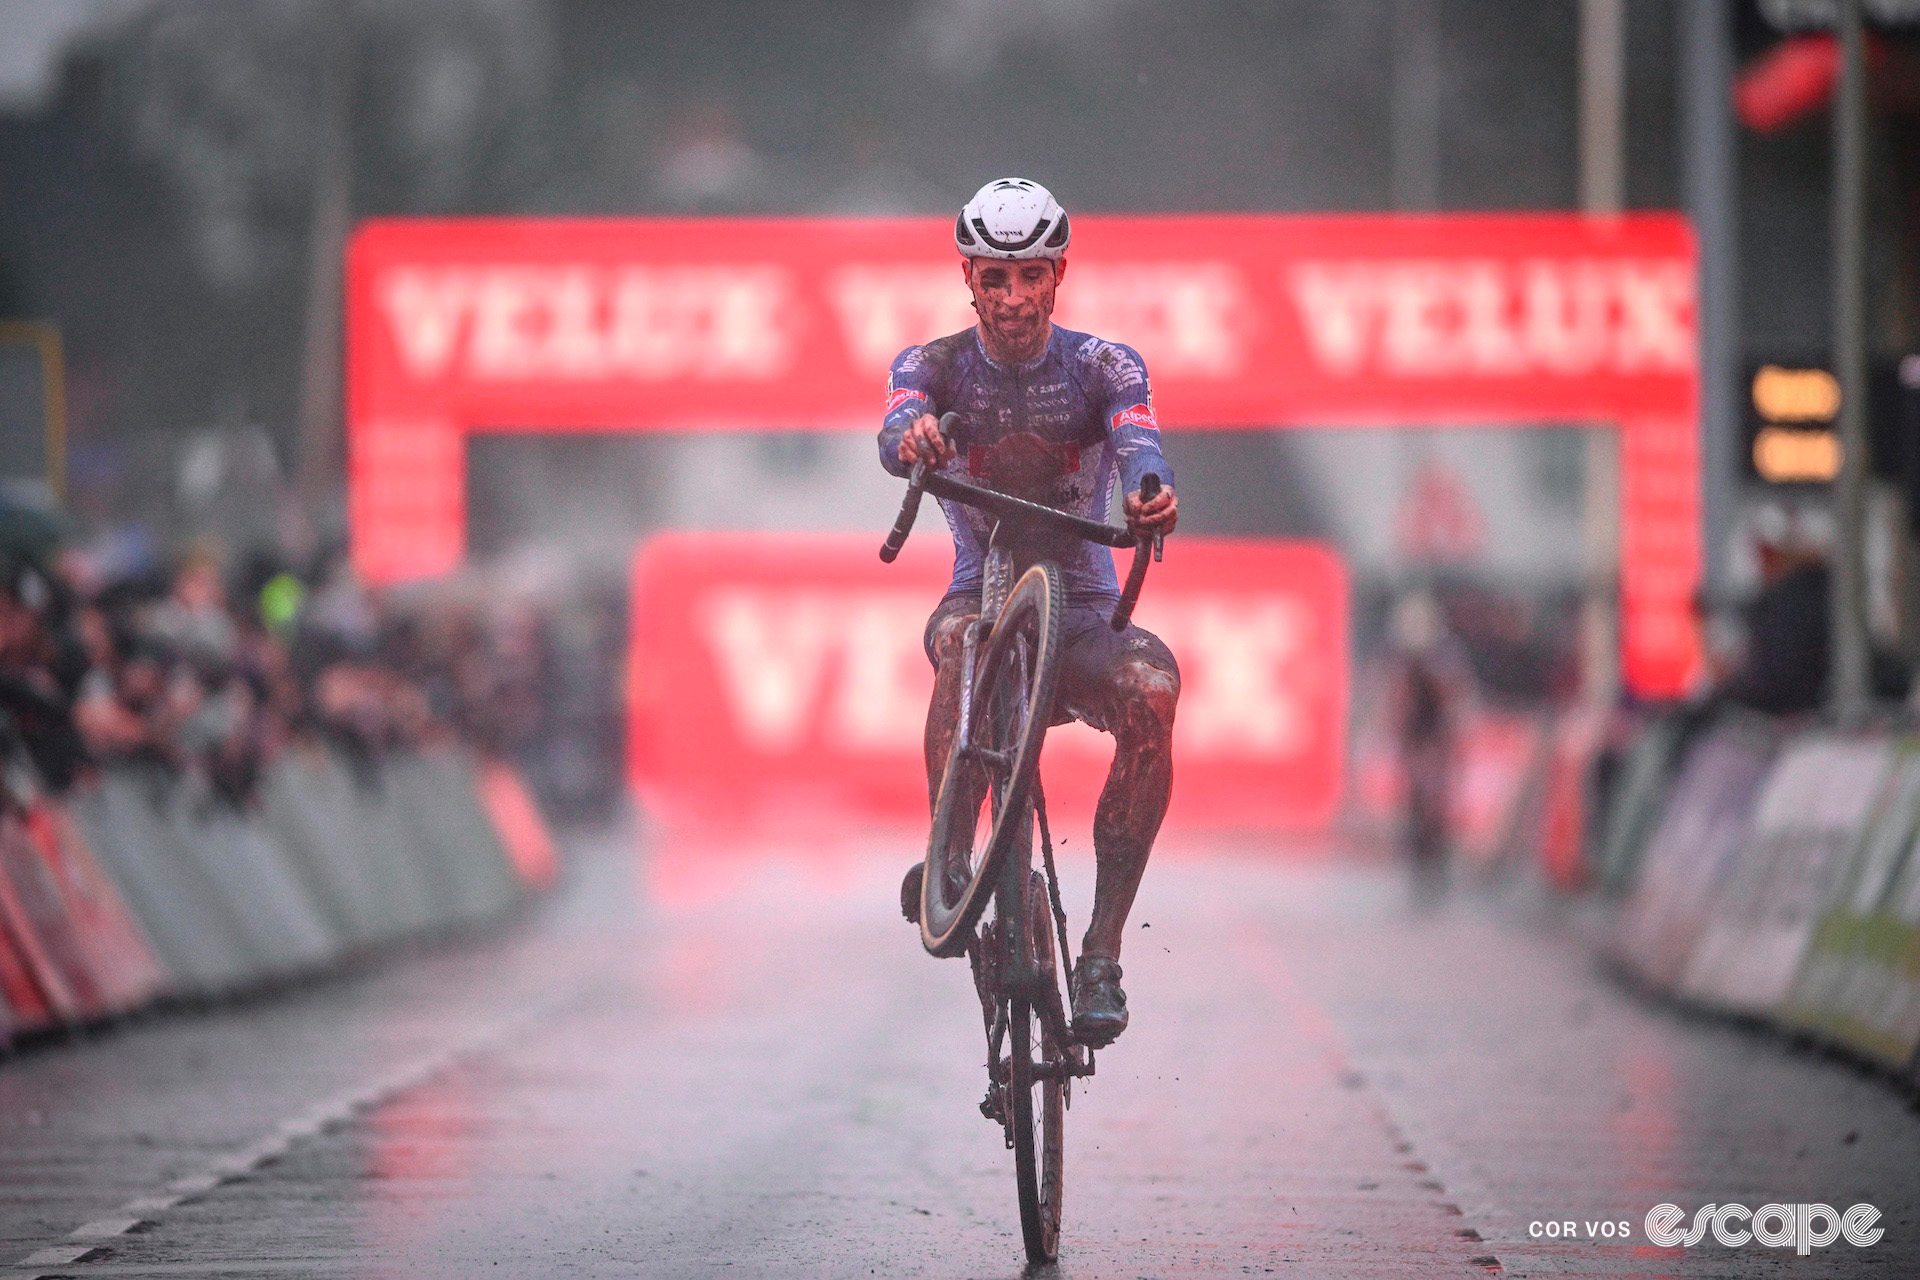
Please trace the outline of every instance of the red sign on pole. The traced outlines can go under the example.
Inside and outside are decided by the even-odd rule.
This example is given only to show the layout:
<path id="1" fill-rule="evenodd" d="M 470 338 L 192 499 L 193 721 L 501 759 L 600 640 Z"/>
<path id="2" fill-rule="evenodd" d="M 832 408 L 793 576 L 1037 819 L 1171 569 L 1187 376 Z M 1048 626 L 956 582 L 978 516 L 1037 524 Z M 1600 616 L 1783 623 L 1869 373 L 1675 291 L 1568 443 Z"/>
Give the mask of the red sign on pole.
<path id="1" fill-rule="evenodd" d="M 1168 428 L 1613 422 L 1623 437 L 1623 670 L 1641 694 L 1678 693 L 1695 662 L 1689 603 L 1699 574 L 1694 253 L 1687 225 L 1675 216 L 1450 215 L 1076 217 L 1071 273 L 1062 288 L 1059 321 L 1137 346 L 1153 374 L 1159 420 Z M 349 502 L 355 564 L 373 582 L 445 573 L 464 555 L 465 434 L 488 429 L 874 429 L 887 364 L 903 346 L 967 327 L 972 319 L 945 219 L 800 219 L 384 220 L 363 225 L 349 249 L 347 288 Z"/>
<path id="2" fill-rule="evenodd" d="M 921 641 L 924 623 L 947 583 L 951 561 L 931 530 L 891 567 L 877 561 L 877 539 L 831 535 L 668 535 L 644 544 L 634 564 L 630 671 L 630 773 L 649 810 L 670 822 L 803 821 L 811 813 L 924 823 L 928 812 L 921 742 L 933 677 Z M 1183 688 L 1174 732 L 1178 765 L 1170 824 L 1179 829 L 1318 827 L 1331 818 L 1341 795 L 1347 713 L 1347 591 L 1344 570 L 1335 554 L 1318 544 L 1195 539 L 1182 539 L 1152 571 L 1137 619 L 1168 642 L 1181 664 Z M 1112 739 L 1074 724 L 1050 732 L 1043 771 L 1050 809 L 1084 831 L 1112 756 Z"/>

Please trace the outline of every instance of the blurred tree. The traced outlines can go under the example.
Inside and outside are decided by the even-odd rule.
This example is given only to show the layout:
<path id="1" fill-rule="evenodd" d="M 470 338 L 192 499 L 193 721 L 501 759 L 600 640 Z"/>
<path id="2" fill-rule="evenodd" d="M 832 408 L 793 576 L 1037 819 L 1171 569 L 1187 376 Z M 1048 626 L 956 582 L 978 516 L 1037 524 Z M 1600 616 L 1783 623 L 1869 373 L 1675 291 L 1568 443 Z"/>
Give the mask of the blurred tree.
<path id="1" fill-rule="evenodd" d="M 119 32 L 110 61 L 117 95 L 135 150 L 162 168 L 183 197 L 185 228 L 206 279 L 220 289 L 239 292 L 298 266 L 312 208 L 312 189 L 329 130 L 345 127 L 351 138 L 353 204 L 356 213 L 477 211 L 513 205 L 538 179 L 551 61 L 544 0 L 167 0 Z M 345 116 L 327 109 L 329 61 L 344 54 L 353 66 Z"/>
<path id="2" fill-rule="evenodd" d="M 119 30 L 105 54 L 117 118 L 133 153 L 158 170 L 176 196 L 180 231 L 207 296 L 239 329 L 273 333 L 279 358 L 269 363 L 230 358 L 213 363 L 219 382 L 194 398 L 203 422 L 214 405 L 279 406 L 271 426 L 283 459 L 300 463 L 308 515 L 330 525 L 339 482 L 339 272 L 345 237 L 354 217 L 369 214 L 482 212 L 518 206 L 541 181 L 552 62 L 545 0 L 165 0 Z M 245 385 L 265 374 L 286 383 L 290 364 L 297 369 L 298 397 L 281 387 Z"/>

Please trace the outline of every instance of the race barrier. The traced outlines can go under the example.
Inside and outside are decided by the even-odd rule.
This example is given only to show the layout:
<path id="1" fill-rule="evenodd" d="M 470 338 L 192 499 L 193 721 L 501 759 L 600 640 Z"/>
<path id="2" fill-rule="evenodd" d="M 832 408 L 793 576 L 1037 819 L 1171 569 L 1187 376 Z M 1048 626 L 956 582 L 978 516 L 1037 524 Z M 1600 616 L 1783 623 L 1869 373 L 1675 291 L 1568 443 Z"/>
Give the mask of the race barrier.
<path id="1" fill-rule="evenodd" d="M 1781 1017 L 1788 1026 L 1825 1036 L 1891 1068 L 1908 1069 L 1920 1047 L 1920 858 L 1913 847 L 1920 830 L 1920 738 L 1896 742 L 1891 766 L 1847 876 L 1820 917 Z"/>
<path id="2" fill-rule="evenodd" d="M 1891 760 L 1886 741 L 1819 733 L 1788 743 L 1768 775 L 1740 854 L 1714 898 L 1708 920 L 1680 981 L 1679 992 L 1713 1008 L 1759 1016 L 1776 1015 L 1786 999 L 1818 918 L 1847 869 Z"/>
<path id="3" fill-rule="evenodd" d="M 1703 715 L 1692 708 L 1684 707 L 1661 712 L 1645 723 L 1617 761 L 1613 784 L 1601 805 L 1588 859 L 1590 877 L 1600 891 L 1615 899 L 1623 897 L 1637 879 L 1645 851 L 1661 815 L 1664 802 L 1696 731 L 1702 727 Z"/>
<path id="4" fill-rule="evenodd" d="M 629 764 L 635 788 L 652 816 L 674 825 L 924 824 L 928 812 L 922 737 L 933 677 L 922 643 L 924 624 L 948 583 L 951 551 L 935 528 L 890 566 L 876 558 L 877 536 L 678 534 L 655 538 L 640 547 L 633 568 Z M 1167 828 L 1172 831 L 1322 827 L 1332 819 L 1343 789 L 1347 684 L 1347 587 L 1341 561 L 1317 543 L 1182 538 L 1150 573 L 1136 619 L 1166 640 L 1181 665 L 1182 692 L 1174 730 L 1177 767 Z M 1086 828 L 1112 756 L 1112 739 L 1076 723 L 1049 733 L 1042 776 L 1056 831 Z"/>
<path id="5" fill-rule="evenodd" d="M 68 916 L 73 920 L 84 962 L 95 984 L 103 1013 L 116 1014 L 139 1008 L 163 992 L 168 978 L 146 937 L 75 823 L 63 808 L 43 798 L 24 814 L 29 832 L 61 891 Z"/>
<path id="6" fill-rule="evenodd" d="M 156 763 L 113 764 L 56 798 L 15 783 L 0 804 L 0 1044 L 51 1028 L 89 1024 L 170 998 L 203 999 L 233 995 L 316 973 L 389 943 L 423 937 L 495 919 L 555 878 L 558 858 L 544 820 L 513 766 L 450 745 L 367 757 L 341 746 L 306 741 L 283 752 L 269 765 L 256 806 L 238 809 L 197 779 Z"/>
<path id="7" fill-rule="evenodd" d="M 1920 1048 L 1920 733 L 1794 728 L 1752 713 L 1722 709 L 1691 739 L 1666 789 L 1608 946 L 1612 961 L 1641 985 L 1707 1009 L 1762 1020 L 1845 1051 L 1917 1085 Z"/>
<path id="8" fill-rule="evenodd" d="M 1707 922 L 1711 906 L 1742 851 L 1755 806 L 1781 738 L 1771 720 L 1737 712 L 1706 730 L 1679 766 L 1662 804 L 1654 797 L 1657 777 L 1675 767 L 1683 724 L 1675 717 L 1656 722 L 1629 761 L 1622 792 L 1632 803 L 1616 807 L 1616 821 L 1647 827 L 1644 849 L 1636 853 L 1616 852 L 1617 866 L 1631 859 L 1637 872 L 1633 892 L 1625 902 L 1612 947 L 1613 958 L 1641 982 L 1668 993 L 1678 985 Z M 1609 841 L 1623 844 L 1637 832 L 1608 833 Z"/>

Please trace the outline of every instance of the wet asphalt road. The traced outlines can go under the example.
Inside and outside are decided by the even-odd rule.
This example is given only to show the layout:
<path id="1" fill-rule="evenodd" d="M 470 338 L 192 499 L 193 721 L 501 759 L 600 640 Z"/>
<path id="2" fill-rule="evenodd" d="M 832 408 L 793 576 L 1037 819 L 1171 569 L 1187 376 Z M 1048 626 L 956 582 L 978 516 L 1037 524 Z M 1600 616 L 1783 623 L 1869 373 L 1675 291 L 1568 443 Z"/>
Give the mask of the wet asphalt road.
<path id="1" fill-rule="evenodd" d="M 564 890 L 498 939 L 463 943 L 240 1007 L 160 1018 L 0 1064 L 0 1260 L 91 1256 L 4 1269 L 0 1275 L 381 1277 L 848 1276 L 1013 1277 L 1022 1271 L 1009 1155 L 978 1111 L 984 1046 L 965 965 L 928 960 L 893 905 L 903 858 L 894 850 L 641 852 L 631 836 L 577 840 L 574 872 Z M 1306 1275 L 1900 1276 L 1920 1273 L 1920 1123 L 1880 1084 L 1750 1032 L 1684 1017 L 1625 994 L 1597 973 L 1575 930 L 1532 901 L 1459 898 L 1433 915 L 1412 914 L 1391 871 L 1298 856 L 1175 854 L 1151 871 L 1124 956 L 1135 1022 L 1071 1110 L 1063 1277 Z M 1878 1204 L 1889 1234 L 1871 1250 L 1650 1249 L 1640 1231 L 1653 1204 L 1808 1202 Z M 1634 1241 L 1546 1241 L 1529 1228 L 1544 1221 L 1628 1221 Z M 1066 868 L 1083 913 L 1086 867 Z"/>

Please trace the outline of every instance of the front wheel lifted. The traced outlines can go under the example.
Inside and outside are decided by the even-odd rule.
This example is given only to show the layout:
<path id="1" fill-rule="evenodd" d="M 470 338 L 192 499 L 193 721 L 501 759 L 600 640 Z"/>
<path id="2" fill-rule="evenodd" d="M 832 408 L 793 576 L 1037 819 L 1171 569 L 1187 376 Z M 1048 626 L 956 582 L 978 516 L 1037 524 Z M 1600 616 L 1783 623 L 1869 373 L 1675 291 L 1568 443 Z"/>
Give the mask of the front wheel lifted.
<path id="1" fill-rule="evenodd" d="M 957 745 L 949 756 L 936 803 L 923 876 L 920 921 L 923 945 L 934 956 L 962 955 L 989 899 L 998 869 L 1017 840 L 1032 838 L 1031 796 L 1057 681 L 1062 600 L 1057 571 L 1045 563 L 1033 566 L 1016 582 L 979 656 L 973 687 L 969 751 L 963 756 Z"/>

